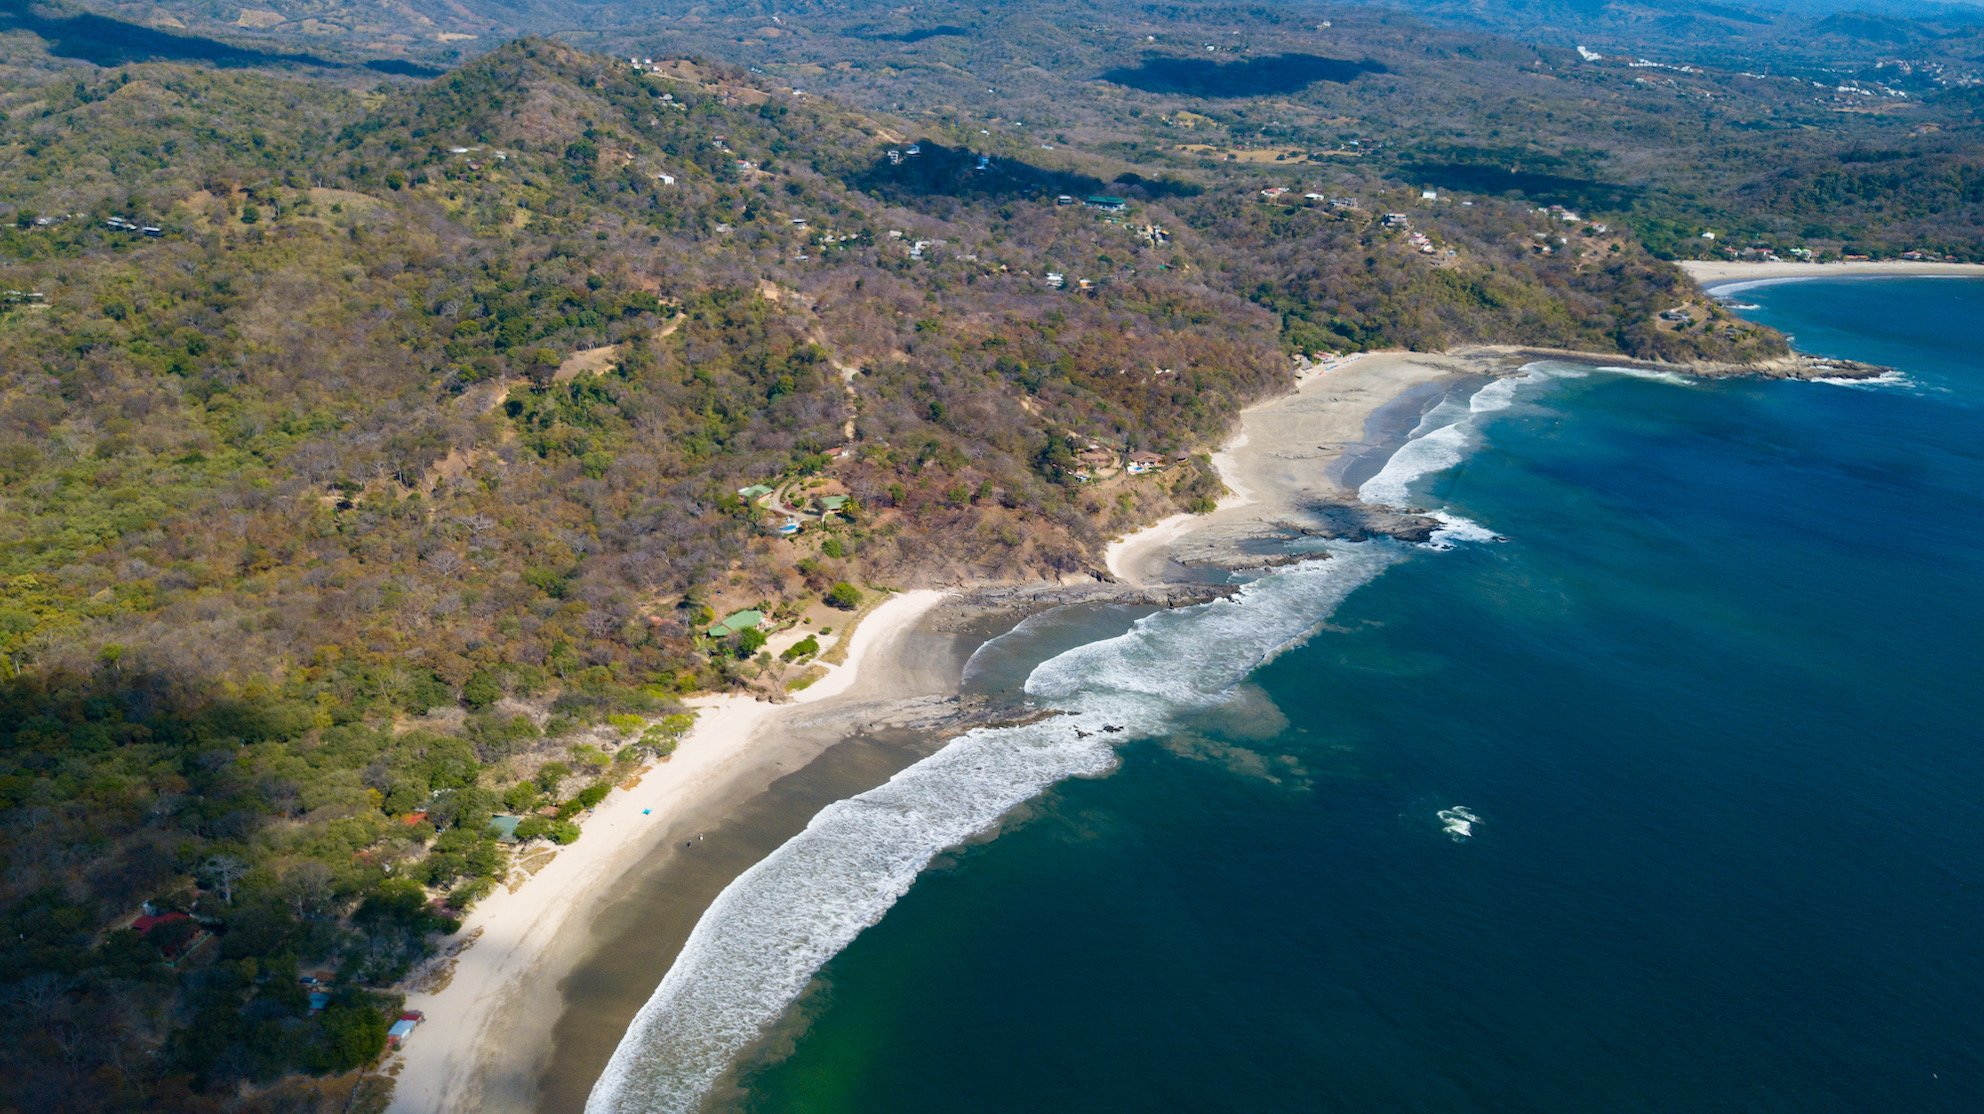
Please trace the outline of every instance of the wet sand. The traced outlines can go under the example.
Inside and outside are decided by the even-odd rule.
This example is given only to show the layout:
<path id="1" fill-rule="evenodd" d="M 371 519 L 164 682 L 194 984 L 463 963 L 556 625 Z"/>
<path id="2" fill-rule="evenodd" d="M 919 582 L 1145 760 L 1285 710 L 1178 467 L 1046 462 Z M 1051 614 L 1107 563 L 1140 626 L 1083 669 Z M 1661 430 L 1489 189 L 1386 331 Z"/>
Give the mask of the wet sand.
<path id="1" fill-rule="evenodd" d="M 393 1109 L 403 1111 L 579 1111 L 630 1022 L 662 980 L 705 909 L 730 882 L 804 828 L 820 808 L 871 788 L 938 748 L 960 722 L 960 680 L 967 660 L 982 643 L 1045 608 L 1111 595 L 1140 606 L 1189 603 L 1206 595 L 1164 586 L 1215 580 L 1208 569 L 1244 566 L 1255 548 L 1268 552 L 1290 533 L 1408 532 L 1414 520 L 1358 504 L 1354 488 L 1448 391 L 1476 376 L 1509 370 L 1504 357 L 1373 353 L 1300 375 L 1296 392 L 1250 408 L 1215 462 L 1233 492 L 1214 514 L 1170 519 L 1110 547 L 1109 563 L 1119 585 L 1033 586 L 925 600 L 911 621 L 895 623 L 841 692 L 800 705 L 733 708 L 720 745 L 739 749 L 647 822 L 638 835 L 600 833 L 624 842 L 581 888 L 569 883 L 544 889 L 539 901 L 571 903 L 555 912 L 501 912 L 489 917 L 493 928 L 551 921 L 549 939 L 503 943 L 516 957 L 497 975 L 484 973 L 470 1003 L 444 992 L 409 1003 L 430 1012 L 422 1037 L 447 1024 L 464 1025 L 445 1050 L 412 1048 Z M 528 901 L 537 881 L 508 897 Z"/>
<path id="2" fill-rule="evenodd" d="M 897 596 L 869 613 L 851 637 L 849 658 L 790 704 L 772 705 L 733 695 L 702 701 L 698 724 L 673 757 L 644 771 L 638 785 L 615 792 L 585 821 L 580 841 L 559 851 L 534 875 L 476 905 L 448 954 L 422 973 L 406 1003 L 428 1016 L 407 1049 L 389 1058 L 383 1068 L 397 1080 L 391 1110 L 415 1114 L 458 1111 L 516 1112 L 538 1109 L 539 1084 L 552 1062 L 560 986 L 593 948 L 595 917 L 624 898 L 628 873 L 689 853 L 685 845 L 787 775 L 807 766 L 831 745 L 888 715 L 912 718 L 948 714 L 962 663 L 978 640 L 970 630 L 932 618 L 947 596 L 927 590 Z"/>
<path id="3" fill-rule="evenodd" d="M 777 731 L 810 740 L 814 753 L 801 761 L 774 763 L 706 798 L 672 825 L 671 840 L 613 883 L 614 895 L 587 918 L 580 947 L 543 1011 L 555 1019 L 539 1046 L 545 1052 L 505 1090 L 531 1100 L 517 1109 L 578 1111 L 636 1013 L 658 986 L 705 909 L 732 880 L 802 830 L 820 808 L 878 785 L 942 744 L 941 732 L 904 725 L 944 714 L 970 652 L 998 630 L 996 623 L 980 623 L 951 633 L 920 629 L 916 637 L 927 680 L 899 702 L 878 698 L 781 719 Z"/>
<path id="4" fill-rule="evenodd" d="M 1040 611 L 1121 594 L 1106 584 L 989 588 L 955 592 L 928 612 L 867 670 L 894 672 L 841 699 L 788 710 L 761 729 L 772 734 L 753 743 L 781 757 L 740 774 L 670 822 L 666 839 L 610 884 L 612 893 L 594 906 L 535 983 L 537 1002 L 525 1030 L 505 1034 L 510 1049 L 539 1049 L 539 1054 L 490 1062 L 480 1086 L 479 1110 L 579 1111 L 636 1014 L 661 982 L 703 913 L 731 881 L 804 829 L 820 809 L 884 783 L 894 774 L 939 749 L 957 730 L 1018 710 L 1021 694 L 1009 684 L 964 689 L 964 669 L 978 648 Z M 1134 618 L 1155 603 L 1096 603 Z M 1006 683 L 1030 671 L 1030 666 L 1008 662 L 1000 672 Z"/>
<path id="5" fill-rule="evenodd" d="M 1431 522 L 1358 502 L 1355 488 L 1449 389 L 1469 380 L 1514 370 L 1506 352 L 1485 350 L 1480 354 L 1367 353 L 1300 376 L 1294 393 L 1262 402 L 1243 411 L 1236 434 L 1212 459 L 1229 493 L 1208 516 L 1179 515 L 1112 544 L 1105 555 L 1111 574 L 1130 584 L 1146 584 L 1202 578 L 1286 555 L 1286 540 L 1304 535 L 1346 537 L 1383 533 L 1412 538 L 1431 531 Z"/>

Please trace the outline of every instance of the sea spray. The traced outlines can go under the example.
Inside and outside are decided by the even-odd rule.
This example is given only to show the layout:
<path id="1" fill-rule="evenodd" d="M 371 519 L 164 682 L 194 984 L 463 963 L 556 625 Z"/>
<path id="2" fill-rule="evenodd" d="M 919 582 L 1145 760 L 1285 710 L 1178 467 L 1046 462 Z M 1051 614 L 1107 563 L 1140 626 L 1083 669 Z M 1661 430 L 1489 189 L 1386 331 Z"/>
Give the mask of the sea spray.
<path id="1" fill-rule="evenodd" d="M 1063 653 L 1038 667 L 1025 686 L 1037 704 L 1064 714 L 1023 726 L 980 729 L 967 733 L 877 788 L 826 808 L 797 836 L 731 883 L 704 914 L 657 991 L 637 1014 L 589 1098 L 588 1112 L 692 1111 L 728 1066 L 799 996 L 818 969 L 899 899 L 936 855 L 992 828 L 1011 809 L 1065 778 L 1103 775 L 1116 765 L 1115 743 L 1162 734 L 1179 714 L 1216 704 L 1260 665 L 1313 633 L 1345 596 L 1401 557 L 1403 548 L 1386 540 L 1332 545 L 1327 559 L 1294 565 L 1246 585 L 1231 598 L 1148 616 L 1123 635 Z"/>

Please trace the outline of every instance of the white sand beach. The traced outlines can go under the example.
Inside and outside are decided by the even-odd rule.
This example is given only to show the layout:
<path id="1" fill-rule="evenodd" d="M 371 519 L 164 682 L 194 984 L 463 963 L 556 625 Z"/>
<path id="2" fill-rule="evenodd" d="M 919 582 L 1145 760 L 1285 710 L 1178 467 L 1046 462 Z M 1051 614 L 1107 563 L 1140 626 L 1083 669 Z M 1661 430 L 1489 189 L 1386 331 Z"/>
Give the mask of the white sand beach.
<path id="1" fill-rule="evenodd" d="M 849 725 L 882 702 L 952 694 L 956 686 L 925 630 L 934 609 L 958 593 L 919 589 L 891 598 L 867 616 L 852 635 L 847 661 L 784 705 L 730 695 L 698 701 L 698 724 L 671 759 L 648 770 L 634 788 L 615 792 L 584 823 L 582 837 L 513 891 L 498 891 L 471 911 L 457 940 L 464 941 L 440 990 L 410 994 L 406 1005 L 428 1016 L 405 1050 L 390 1057 L 385 1069 L 398 1077 L 392 1110 L 401 1114 L 535 1110 L 553 1027 L 562 1009 L 560 984 L 587 955 L 592 924 L 629 872 L 682 837 L 679 818 L 731 809 L 783 773 L 799 768 L 841 736 L 821 729 L 822 718 L 849 708 Z M 1111 573 L 1131 586 L 1159 582 L 1179 546 L 1218 546 L 1222 540 L 1254 535 L 1294 511 L 1300 500 L 1319 496 L 1354 504 L 1354 493 L 1336 489 L 1326 469 L 1344 453 L 1365 444 L 1372 415 L 1409 390 L 1457 374 L 1488 372 L 1499 366 L 1497 357 L 1384 352 L 1357 355 L 1299 374 L 1295 391 L 1249 408 L 1213 461 L 1230 490 L 1212 515 L 1177 515 L 1111 544 L 1105 557 Z"/>
<path id="2" fill-rule="evenodd" d="M 1329 477 L 1329 466 L 1366 442 L 1370 420 L 1384 406 L 1413 389 L 1453 375 L 1493 373 L 1509 364 L 1503 353 L 1484 351 L 1482 355 L 1392 352 L 1361 353 L 1299 375 L 1295 392 L 1264 401 L 1243 411 L 1233 436 L 1212 459 L 1228 491 L 1210 515 L 1176 515 L 1112 543 L 1105 552 L 1106 568 L 1119 580 L 1138 586 L 1159 581 L 1182 547 L 1211 551 L 1234 539 L 1257 537 L 1264 526 L 1299 515 L 1311 501 L 1334 499 L 1349 507 L 1355 503 L 1354 493 L 1340 488 Z"/>
<path id="3" fill-rule="evenodd" d="M 1899 261 L 1852 261 L 1825 263 L 1786 261 L 1681 261 L 1676 264 L 1706 290 L 1741 282 L 1821 278 L 1899 276 L 1959 276 L 1984 277 L 1984 264 Z"/>
<path id="4" fill-rule="evenodd" d="M 816 741 L 777 730 L 779 719 L 801 705 L 910 695 L 929 680 L 907 636 L 947 593 L 921 589 L 894 596 L 865 617 L 855 630 L 846 661 L 782 706 L 730 695 L 698 701 L 698 723 L 671 758 L 648 769 L 635 787 L 611 794 L 583 824 L 583 836 L 515 890 L 499 890 L 471 910 L 457 939 L 467 943 L 454 958 L 446 985 L 436 992 L 409 994 L 406 1008 L 424 1011 L 427 1018 L 404 1050 L 390 1057 L 384 1069 L 398 1078 L 391 1110 L 402 1114 L 527 1109 L 532 1096 L 503 1062 L 529 1063 L 545 1043 L 543 1029 L 556 1017 L 557 984 L 582 951 L 590 913 L 613 895 L 612 883 L 660 845 L 674 816 L 726 793 L 746 774 L 795 765 L 818 748 Z"/>

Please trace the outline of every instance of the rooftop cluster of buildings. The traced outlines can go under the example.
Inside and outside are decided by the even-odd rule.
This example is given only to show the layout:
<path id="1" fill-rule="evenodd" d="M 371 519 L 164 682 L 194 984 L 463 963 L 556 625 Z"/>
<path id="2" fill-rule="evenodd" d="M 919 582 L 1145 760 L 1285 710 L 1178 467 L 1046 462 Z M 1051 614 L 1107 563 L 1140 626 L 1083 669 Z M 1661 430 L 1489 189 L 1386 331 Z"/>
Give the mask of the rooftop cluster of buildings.
<path id="1" fill-rule="evenodd" d="M 1113 474 L 1119 466 L 1125 474 L 1139 476 L 1164 470 L 1173 461 L 1162 454 L 1146 451 L 1124 454 L 1090 441 L 1076 456 L 1077 468 L 1073 475 L 1079 483 L 1093 483 L 1105 478 L 1105 473 Z M 1189 454 L 1180 454 L 1175 458 L 1179 463 L 1189 459 Z"/>

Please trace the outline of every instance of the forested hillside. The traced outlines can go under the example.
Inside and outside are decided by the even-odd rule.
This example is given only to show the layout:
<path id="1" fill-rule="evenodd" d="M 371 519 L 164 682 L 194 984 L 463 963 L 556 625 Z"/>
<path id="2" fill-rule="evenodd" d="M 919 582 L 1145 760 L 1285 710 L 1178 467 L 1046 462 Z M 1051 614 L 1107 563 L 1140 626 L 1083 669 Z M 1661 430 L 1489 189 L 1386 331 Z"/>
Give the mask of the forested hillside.
<path id="1" fill-rule="evenodd" d="M 419 8 L 370 0 L 275 0 L 244 8 L 189 0 L 88 0 L 92 10 L 123 17 L 117 24 L 55 0 L 12 0 L 69 55 L 107 62 L 140 55 L 387 69 L 458 64 L 517 34 L 540 32 L 610 55 L 697 55 L 751 68 L 768 79 L 916 121 L 932 135 L 1035 150 L 1041 137 L 1118 157 L 1118 171 L 1246 169 L 1285 185 L 1292 173 L 1339 183 L 1380 178 L 1566 204 L 1623 227 L 1664 258 L 1714 258 L 1743 253 L 1984 258 L 1984 121 L 1984 12 L 1967 5 L 1720 3 L 1693 6 L 1548 0 L 1239 4 L 1215 0 L 1151 6 L 1047 0 L 1005 5 L 939 0 L 908 7 L 867 1 L 656 5 L 617 0 L 468 0 Z"/>
<path id="2" fill-rule="evenodd" d="M 61 1109 L 307 1107 L 315 1076 L 360 1070 L 379 1053 L 396 983 L 460 913 L 543 841 L 579 839 L 584 810 L 683 730 L 677 699 L 690 692 L 804 683 L 745 636 L 711 637 L 707 624 L 731 608 L 854 607 L 865 587 L 1087 571 L 1106 537 L 1217 494 L 1203 456 L 1245 401 L 1285 388 L 1292 354 L 1498 340 L 1682 358 L 1773 354 L 1782 340 L 1710 311 L 1689 330 L 1655 327 L 1656 313 L 1691 296 L 1677 274 L 1619 233 L 1499 197 L 1420 205 L 1416 191 L 1377 182 L 1350 206 L 1262 195 L 1250 178 L 1129 169 L 1119 153 L 1056 152 L 1052 167 L 935 143 L 900 118 L 870 116 L 715 63 L 664 60 L 651 70 L 526 39 L 427 83 L 163 63 L 56 67 L 0 99 L 0 611 L 0 979 L 11 995 L 0 1104 Z M 849 501 L 788 539 L 749 484 Z M 1170 466 L 1093 483 L 1125 454 L 1146 449 Z M 298 978 L 319 970 L 335 977 L 315 1004 Z M 514 844 L 489 821 L 517 816 Z"/>

